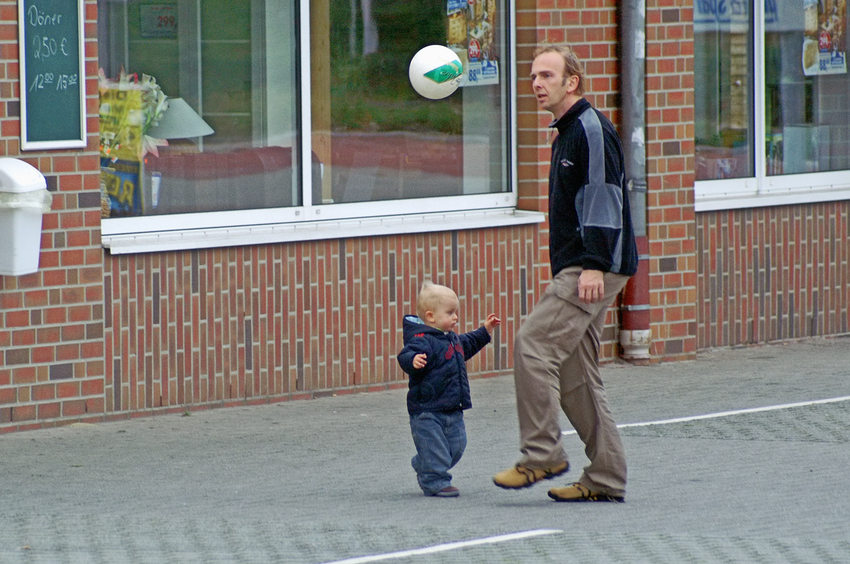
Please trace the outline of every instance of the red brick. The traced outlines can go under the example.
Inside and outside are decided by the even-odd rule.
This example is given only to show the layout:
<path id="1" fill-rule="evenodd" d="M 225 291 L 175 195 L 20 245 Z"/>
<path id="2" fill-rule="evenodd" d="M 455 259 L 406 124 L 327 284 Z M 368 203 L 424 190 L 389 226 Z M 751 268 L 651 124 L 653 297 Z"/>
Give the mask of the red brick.
<path id="1" fill-rule="evenodd" d="M 15 309 L 19 309 L 23 307 L 25 293 L 21 292 L 17 292 L 7 291 L 0 294 L 0 311 Z"/>
<path id="2" fill-rule="evenodd" d="M 0 405 L 7 404 L 12 404 L 17 402 L 17 390 L 14 388 L 0 388 Z"/>
<path id="3" fill-rule="evenodd" d="M 104 382 L 103 378 L 97 378 L 93 379 L 87 379 L 82 381 L 81 384 L 80 395 L 85 396 L 102 396 L 104 392 Z"/>
<path id="4" fill-rule="evenodd" d="M 48 403 L 42 403 L 37 406 L 37 418 L 42 421 L 48 419 L 55 419 L 61 417 L 61 404 L 58 402 L 52 402 Z"/>
<path id="5" fill-rule="evenodd" d="M 36 342 L 36 337 L 37 333 L 33 328 L 28 330 L 23 330 L 15 331 L 13 335 L 12 342 L 13 346 L 18 347 L 28 347 L 34 345 Z"/>
<path id="6" fill-rule="evenodd" d="M 54 362 L 56 359 L 56 349 L 52 346 L 38 346 L 31 349 L 32 360 L 31 361 L 36 364 L 46 364 Z"/>
<path id="7" fill-rule="evenodd" d="M 37 334 L 37 342 L 44 344 L 58 343 L 61 339 L 61 327 L 53 326 L 46 326 L 38 329 Z"/>
<path id="8" fill-rule="evenodd" d="M 30 421 L 35 420 L 37 417 L 36 405 L 18 405 L 11 408 L 11 421 L 15 422 Z"/>
<path id="9" fill-rule="evenodd" d="M 64 382 L 60 382 L 56 384 L 56 398 L 61 399 L 80 397 L 80 384 L 75 381 L 66 381 Z"/>
<path id="10" fill-rule="evenodd" d="M 48 292 L 45 290 L 34 290 L 32 291 L 28 291 L 25 295 L 25 303 L 27 308 L 36 308 L 48 305 Z"/>
<path id="11" fill-rule="evenodd" d="M 79 323 L 72 323 L 62 327 L 61 333 L 62 335 L 61 341 L 77 341 L 85 339 L 85 327 Z"/>
<path id="12" fill-rule="evenodd" d="M 44 322 L 50 324 L 62 324 L 67 323 L 68 318 L 67 315 L 67 308 L 63 307 L 56 307 L 54 308 L 48 308 L 44 310 Z"/>
<path id="13" fill-rule="evenodd" d="M 62 402 L 62 417 L 79 417 L 85 415 L 87 413 L 85 400 L 70 400 Z"/>
<path id="14" fill-rule="evenodd" d="M 79 359 L 80 355 L 79 356 L 80 348 L 78 344 L 67 344 L 65 345 L 59 345 L 55 347 L 55 357 L 57 362 L 66 361 L 71 361 Z"/>
<path id="15" fill-rule="evenodd" d="M 33 386 L 31 390 L 31 397 L 32 401 L 41 402 L 52 400 L 56 398 L 56 389 L 54 384 L 44 384 Z"/>
<path id="16" fill-rule="evenodd" d="M 101 396 L 100 398 L 90 398 L 86 400 L 86 412 L 89 414 L 100 414 L 105 413 L 105 404 L 104 400 Z M 185 407 L 181 406 L 179 409 L 181 413 L 185 411 Z"/>

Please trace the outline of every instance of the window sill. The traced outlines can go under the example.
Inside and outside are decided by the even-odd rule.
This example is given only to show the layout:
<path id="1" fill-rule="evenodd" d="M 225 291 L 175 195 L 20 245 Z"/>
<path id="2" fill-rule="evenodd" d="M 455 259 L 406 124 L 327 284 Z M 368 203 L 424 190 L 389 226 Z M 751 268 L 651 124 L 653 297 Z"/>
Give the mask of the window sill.
<path id="1" fill-rule="evenodd" d="M 113 254 L 127 254 L 198 249 L 361 237 L 478 229 L 540 223 L 545 220 L 545 213 L 519 210 L 511 208 L 444 213 L 416 214 L 374 218 L 315 221 L 295 223 L 161 231 L 148 233 L 103 234 L 101 243 Z"/>
<path id="2" fill-rule="evenodd" d="M 846 173 L 827 173 L 819 177 L 802 175 L 783 177 L 773 177 L 765 181 L 764 191 L 759 193 L 755 179 L 720 181 L 700 181 L 696 183 L 695 212 L 704 212 L 788 205 L 798 205 L 834 201 L 850 200 L 850 186 L 845 177 Z"/>

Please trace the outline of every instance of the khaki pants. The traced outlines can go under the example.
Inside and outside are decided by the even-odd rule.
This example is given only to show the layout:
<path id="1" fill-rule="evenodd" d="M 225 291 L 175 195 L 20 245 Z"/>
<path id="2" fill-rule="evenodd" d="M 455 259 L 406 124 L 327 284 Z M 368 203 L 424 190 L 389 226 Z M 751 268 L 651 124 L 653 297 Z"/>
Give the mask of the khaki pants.
<path id="1" fill-rule="evenodd" d="M 581 267 L 570 267 L 559 272 L 521 328 L 516 338 L 514 352 L 516 393 L 522 457 L 519 463 L 529 468 L 544 468 L 566 461 L 559 421 L 559 404 L 584 443 L 586 455 L 590 461 L 579 481 L 588 488 L 615 496 L 625 496 L 626 474 L 625 456 L 619 433 L 609 410 L 598 365 L 599 342 L 607 311 L 628 280 L 627 276 L 610 273 L 604 275 L 604 298 L 593 305 L 579 302 L 577 288 Z"/>

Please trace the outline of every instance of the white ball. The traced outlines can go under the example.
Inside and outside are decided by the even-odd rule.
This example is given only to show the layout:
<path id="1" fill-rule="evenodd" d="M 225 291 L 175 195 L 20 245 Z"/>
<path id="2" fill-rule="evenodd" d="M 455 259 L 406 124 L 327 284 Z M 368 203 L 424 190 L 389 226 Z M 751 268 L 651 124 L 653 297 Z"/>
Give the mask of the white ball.
<path id="1" fill-rule="evenodd" d="M 463 67 L 460 59 L 455 52 L 447 47 L 439 45 L 430 45 L 419 50 L 414 56 L 409 65 L 409 79 L 414 89 L 423 97 L 436 100 L 444 98 L 452 94 L 459 87 L 463 74 Z"/>

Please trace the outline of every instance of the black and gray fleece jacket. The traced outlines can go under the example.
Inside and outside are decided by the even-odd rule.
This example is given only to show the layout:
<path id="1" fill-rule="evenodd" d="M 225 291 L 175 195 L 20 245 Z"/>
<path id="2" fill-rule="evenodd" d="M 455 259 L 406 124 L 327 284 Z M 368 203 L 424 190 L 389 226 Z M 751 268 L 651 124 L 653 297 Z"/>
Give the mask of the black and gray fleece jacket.
<path id="1" fill-rule="evenodd" d="M 559 134 L 553 142 L 549 187 L 550 257 L 553 276 L 566 267 L 574 266 L 632 276 L 636 271 L 638 261 L 624 175 L 623 151 L 616 131 L 610 121 L 582 98 L 563 116 L 549 126 L 557 128 Z"/>

